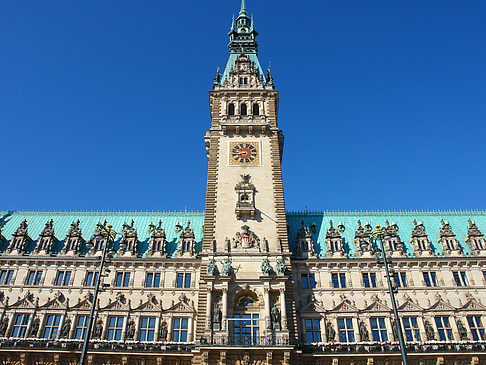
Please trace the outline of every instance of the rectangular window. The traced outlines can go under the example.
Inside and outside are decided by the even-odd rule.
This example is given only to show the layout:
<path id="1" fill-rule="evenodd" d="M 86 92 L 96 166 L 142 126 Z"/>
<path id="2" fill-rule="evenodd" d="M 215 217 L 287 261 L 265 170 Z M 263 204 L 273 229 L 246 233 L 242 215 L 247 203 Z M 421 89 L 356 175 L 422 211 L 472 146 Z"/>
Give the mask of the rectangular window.
<path id="1" fill-rule="evenodd" d="M 89 271 L 86 273 L 85 280 L 85 286 L 92 287 L 96 286 L 99 276 L 99 272 Z"/>
<path id="2" fill-rule="evenodd" d="M 124 319 L 123 317 L 109 317 L 108 320 L 108 327 L 107 338 L 105 338 L 109 341 L 120 341 L 122 338 L 122 331 L 123 327 Z"/>
<path id="3" fill-rule="evenodd" d="M 438 287 L 439 285 L 438 286 L 437 274 L 434 272 L 423 272 L 423 276 L 425 284 L 428 287 Z"/>
<path id="4" fill-rule="evenodd" d="M 147 272 L 146 277 L 145 287 L 150 288 L 156 288 L 160 287 L 160 282 L 161 274 L 159 273 L 148 273 Z"/>
<path id="5" fill-rule="evenodd" d="M 0 285 L 8 285 L 10 284 L 13 277 L 14 271 L 12 270 L 1 270 L 0 273 Z"/>
<path id="6" fill-rule="evenodd" d="M 338 319 L 339 341 L 344 343 L 355 342 L 355 339 L 353 327 L 352 318 L 338 318 Z"/>
<path id="7" fill-rule="evenodd" d="M 376 273 L 363 273 L 363 280 L 364 286 L 365 288 L 369 288 L 371 287 L 376 288 L 377 286 Z"/>
<path id="8" fill-rule="evenodd" d="M 189 273 L 179 273 L 177 274 L 177 278 L 176 287 L 179 288 L 190 288 L 191 284 L 191 274 Z"/>
<path id="9" fill-rule="evenodd" d="M 130 273 L 128 272 L 118 272 L 116 276 L 116 280 L 115 285 L 117 287 L 129 287 L 130 281 Z"/>
<path id="10" fill-rule="evenodd" d="M 370 318 L 370 322 L 371 326 L 372 334 L 373 341 L 380 342 L 384 342 L 388 341 L 387 330 L 386 331 L 385 319 L 384 317 L 380 317 L 378 318 Z"/>
<path id="11" fill-rule="evenodd" d="M 402 320 L 403 325 L 405 333 L 406 341 L 409 342 L 420 341 L 420 333 L 418 325 L 417 318 L 415 317 L 403 317 Z"/>
<path id="12" fill-rule="evenodd" d="M 155 339 L 155 329 L 156 317 L 142 317 L 141 319 L 140 326 L 140 330 L 139 341 L 143 342 L 147 342 L 154 341 Z"/>
<path id="13" fill-rule="evenodd" d="M 486 271 L 483 271 L 483 275 L 485 282 L 486 280 Z"/>
<path id="14" fill-rule="evenodd" d="M 61 315 L 48 315 L 46 321 L 44 328 L 44 332 L 43 337 L 45 339 L 56 339 L 57 337 L 58 332 L 61 319 Z"/>
<path id="15" fill-rule="evenodd" d="M 393 279 L 397 287 L 408 287 L 408 282 L 407 277 L 405 272 L 401 272 L 399 273 L 394 273 L 393 275 Z"/>
<path id="16" fill-rule="evenodd" d="M 318 319 L 305 319 L 305 324 L 307 343 L 317 343 L 321 342 L 321 337 L 320 320 Z"/>
<path id="17" fill-rule="evenodd" d="M 188 318 L 174 318 L 173 321 L 173 342 L 187 342 L 188 322 Z"/>
<path id="18" fill-rule="evenodd" d="M 301 274 L 301 278 L 302 288 L 305 289 L 309 289 L 314 288 L 316 287 L 315 274 L 311 273 L 307 274 Z"/>
<path id="19" fill-rule="evenodd" d="M 75 339 L 84 339 L 87 327 L 87 324 L 88 316 L 87 316 L 82 315 L 77 317 L 76 321 L 75 334 Z"/>
<path id="20" fill-rule="evenodd" d="M 346 288 L 346 277 L 345 273 L 332 273 L 332 279 L 333 287 L 336 288 Z"/>
<path id="21" fill-rule="evenodd" d="M 233 321 L 234 344 L 247 346 L 254 345 L 258 345 L 260 337 L 259 334 L 260 329 L 259 326 L 259 314 L 255 313 L 251 314 L 247 313 L 248 314 L 235 314 L 233 318 L 240 318 L 242 319 Z"/>
<path id="22" fill-rule="evenodd" d="M 440 341 L 453 340 L 452 328 L 451 328 L 450 324 L 449 317 L 443 316 L 437 316 L 439 317 L 435 317 L 435 321 L 437 328 L 440 340 Z"/>
<path id="23" fill-rule="evenodd" d="M 71 271 L 58 271 L 55 284 L 57 286 L 68 286 L 71 278 Z"/>
<path id="24" fill-rule="evenodd" d="M 460 271 L 453 271 L 453 274 L 454 280 L 457 286 L 461 287 L 463 286 L 467 286 L 469 285 L 467 277 L 466 272 Z"/>
<path id="25" fill-rule="evenodd" d="M 28 272 L 27 280 L 26 284 L 29 285 L 40 285 L 40 284 L 42 277 L 42 272 L 41 270 L 37 271 L 36 270 L 32 270 Z"/>
<path id="26" fill-rule="evenodd" d="M 483 341 L 486 339 L 485 334 L 485 330 L 482 324 L 481 317 L 479 316 L 468 316 L 467 319 L 468 324 L 474 341 Z"/>
<path id="27" fill-rule="evenodd" d="M 15 318 L 12 335 L 13 338 L 24 338 L 26 334 L 27 329 L 30 317 L 30 315 L 28 314 L 17 314 Z"/>

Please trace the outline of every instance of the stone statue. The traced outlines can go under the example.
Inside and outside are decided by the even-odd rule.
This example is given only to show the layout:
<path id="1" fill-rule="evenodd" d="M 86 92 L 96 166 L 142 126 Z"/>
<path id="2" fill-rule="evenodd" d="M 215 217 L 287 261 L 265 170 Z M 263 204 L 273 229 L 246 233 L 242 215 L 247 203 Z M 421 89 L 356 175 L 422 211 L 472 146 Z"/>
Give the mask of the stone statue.
<path id="1" fill-rule="evenodd" d="M 126 339 L 129 340 L 133 340 L 135 335 L 135 323 L 132 319 L 128 324 L 126 330 Z"/>
<path id="2" fill-rule="evenodd" d="M 281 329 L 281 317 L 280 312 L 276 304 L 275 303 L 271 310 L 271 317 L 272 327 L 274 331 L 280 331 Z"/>
<path id="3" fill-rule="evenodd" d="M 95 325 L 93 333 L 93 339 L 101 339 L 102 335 L 103 327 L 103 322 L 100 320 L 98 320 Z"/>
<path id="4" fill-rule="evenodd" d="M 213 330 L 219 331 L 221 328 L 222 314 L 221 310 L 217 305 L 214 310 L 213 317 Z"/>
<path id="5" fill-rule="evenodd" d="M 283 276 L 285 273 L 286 269 L 285 262 L 282 260 L 277 260 L 276 267 L 276 268 L 278 275 Z"/>
<path id="6" fill-rule="evenodd" d="M 168 330 L 167 327 L 167 323 L 164 321 L 162 321 L 160 325 L 159 333 L 159 337 L 158 340 L 161 341 L 165 342 L 167 339 Z"/>
<path id="7" fill-rule="evenodd" d="M 328 342 L 332 342 L 335 341 L 336 332 L 335 331 L 331 322 L 327 322 L 326 327 L 326 337 Z"/>
<path id="8" fill-rule="evenodd" d="M 399 341 L 399 338 L 397 324 L 395 320 L 392 320 L 392 329 L 393 337 L 394 341 Z"/>
<path id="9" fill-rule="evenodd" d="M 215 275 L 216 270 L 216 266 L 214 260 L 211 260 L 207 265 L 207 274 L 213 276 Z"/>
<path id="10" fill-rule="evenodd" d="M 262 273 L 266 276 L 269 276 L 272 270 L 270 263 L 268 259 L 266 259 L 262 261 L 261 268 Z"/>
<path id="11" fill-rule="evenodd" d="M 228 260 L 221 262 L 222 266 L 221 274 L 224 276 L 228 276 L 230 275 L 232 270 L 231 266 L 231 262 Z"/>
<path id="12" fill-rule="evenodd" d="M 29 332 L 27 336 L 28 337 L 33 338 L 37 337 L 37 334 L 40 326 L 40 322 L 39 318 L 35 317 L 33 321 Z"/>
<path id="13" fill-rule="evenodd" d="M 468 335 L 467 330 L 461 320 L 456 320 L 457 326 L 458 331 L 459 335 L 461 341 L 465 341 L 468 340 Z"/>
<path id="14" fill-rule="evenodd" d="M 0 337 L 4 337 L 6 334 L 8 327 L 9 322 L 7 317 L 4 317 L 0 325 Z"/>
<path id="15" fill-rule="evenodd" d="M 69 333 L 71 328 L 71 320 L 69 319 L 67 319 L 63 325 L 61 329 L 60 336 L 62 338 L 67 338 L 69 337 Z"/>
<path id="16" fill-rule="evenodd" d="M 434 330 L 432 326 L 428 320 L 427 319 L 424 323 L 425 330 L 427 339 L 428 341 L 432 341 L 435 340 L 435 334 Z"/>
<path id="17" fill-rule="evenodd" d="M 359 325 L 359 332 L 360 338 L 362 342 L 365 342 L 369 341 L 369 333 L 367 328 L 364 322 L 360 320 Z"/>

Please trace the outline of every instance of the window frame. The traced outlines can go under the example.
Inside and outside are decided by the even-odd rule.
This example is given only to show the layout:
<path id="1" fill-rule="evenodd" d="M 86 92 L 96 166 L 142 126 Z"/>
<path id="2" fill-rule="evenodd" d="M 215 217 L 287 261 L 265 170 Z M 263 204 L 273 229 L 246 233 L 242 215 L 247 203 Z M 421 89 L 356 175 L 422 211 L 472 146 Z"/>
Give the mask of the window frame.
<path id="1" fill-rule="evenodd" d="M 339 342 L 344 343 L 355 343 L 356 341 L 354 330 L 353 318 L 351 317 L 339 317 L 337 318 Z M 345 324 L 342 327 L 341 324 Z"/>
<path id="2" fill-rule="evenodd" d="M 58 314 L 48 314 L 45 318 L 44 329 L 43 327 L 42 338 L 44 339 L 51 340 L 55 340 L 58 336 L 61 323 L 62 316 Z"/>
<path id="3" fill-rule="evenodd" d="M 87 324 L 89 316 L 90 315 L 80 314 L 82 315 L 77 315 L 75 320 L 74 337 L 75 339 L 82 340 L 85 338 L 87 328 Z M 80 319 L 84 319 L 82 324 L 81 322 L 80 324 Z M 79 332 L 79 337 L 78 335 Z"/>
<path id="4" fill-rule="evenodd" d="M 153 316 L 141 316 L 140 318 L 139 337 L 139 341 L 142 342 L 154 342 L 155 340 L 155 333 L 157 322 L 157 317 Z M 146 324 L 144 324 L 145 319 L 146 320 Z M 151 325 L 153 322 L 153 328 Z M 149 339 L 150 335 L 152 339 Z"/>
<path id="5" fill-rule="evenodd" d="M 470 315 L 466 317 L 466 319 L 474 342 L 475 341 L 485 341 L 486 339 L 485 327 L 484 327 L 481 316 L 479 315 Z"/>
<path id="6" fill-rule="evenodd" d="M 118 271 L 117 273 L 116 271 L 115 282 L 115 287 L 123 287 L 125 288 L 130 287 L 131 273 L 132 272 L 124 271 Z"/>
<path id="7" fill-rule="evenodd" d="M 188 341 L 188 334 L 189 322 L 190 318 L 186 317 L 173 317 L 172 322 L 172 342 L 181 343 L 187 343 Z M 176 326 L 176 323 L 178 323 L 178 326 Z"/>
<path id="8" fill-rule="evenodd" d="M 27 333 L 28 325 L 29 327 L 30 319 L 32 314 L 26 313 L 16 313 L 16 314 L 13 320 L 14 321 L 12 327 L 12 333 L 10 337 L 15 338 L 25 338 Z M 19 319 L 21 319 L 21 323 L 17 323 Z M 20 331 L 20 335 L 19 337 L 19 333 Z"/>
<path id="9" fill-rule="evenodd" d="M 440 315 L 439 316 L 435 316 L 434 319 L 436 326 L 437 331 L 439 335 L 439 340 L 442 341 L 452 341 L 455 339 L 454 338 L 451 325 L 450 316 Z M 441 326 L 438 325 L 440 324 Z"/>
<path id="10" fill-rule="evenodd" d="M 117 315 L 113 315 L 115 316 L 109 316 L 107 320 L 108 320 L 108 322 L 106 334 L 106 340 L 109 341 L 122 341 L 122 336 L 123 328 L 125 317 Z M 112 320 L 114 321 L 112 324 Z M 121 325 L 120 323 L 121 320 Z"/>
<path id="11" fill-rule="evenodd" d="M 420 328 L 418 324 L 418 317 L 414 316 L 405 316 L 403 317 L 402 318 L 402 323 L 404 331 L 405 338 L 407 342 L 420 342 L 421 340 L 420 332 Z"/>
<path id="12" fill-rule="evenodd" d="M 370 317 L 369 319 L 373 342 L 387 342 L 388 340 L 388 335 L 386 323 L 386 317 Z"/>
<path id="13" fill-rule="evenodd" d="M 55 282 L 55 286 L 69 286 L 70 281 L 72 276 L 72 271 L 70 270 L 58 270 L 56 275 Z"/>
<path id="14" fill-rule="evenodd" d="M 31 286 L 37 286 L 41 285 L 42 280 L 43 276 L 43 270 L 40 270 L 34 269 L 28 271 L 26 279 L 26 285 Z"/>
<path id="15" fill-rule="evenodd" d="M 304 325 L 306 337 L 306 343 L 321 343 L 322 341 L 321 322 L 320 324 L 321 320 L 320 318 L 305 318 L 304 321 Z"/>

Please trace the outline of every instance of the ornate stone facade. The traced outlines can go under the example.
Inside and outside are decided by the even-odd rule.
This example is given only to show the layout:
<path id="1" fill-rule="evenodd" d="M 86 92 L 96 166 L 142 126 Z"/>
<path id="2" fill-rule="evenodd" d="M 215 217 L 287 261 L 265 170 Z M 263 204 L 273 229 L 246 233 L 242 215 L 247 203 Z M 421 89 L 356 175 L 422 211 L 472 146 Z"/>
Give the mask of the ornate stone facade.
<path id="1" fill-rule="evenodd" d="M 270 70 L 264 73 L 258 61 L 257 35 L 243 0 L 239 16 L 231 25 L 228 63 L 222 76 L 218 70 L 210 96 L 211 126 L 205 137 L 208 161 L 206 205 L 204 213 L 118 213 L 0 212 L 0 361 L 5 364 L 77 364 L 97 281 L 102 287 L 96 308 L 87 364 L 206 365 L 287 365 L 294 364 L 345 365 L 397 364 L 401 363 L 396 329 L 383 266 L 376 256 L 380 248 L 390 256 L 401 324 L 404 329 L 411 365 L 476 364 L 486 361 L 486 269 L 486 212 L 361 212 L 291 213 L 285 211 L 281 166 L 284 137 L 278 126 L 278 96 Z M 375 225 L 382 225 L 388 235 L 381 245 L 370 234 Z M 99 276 L 100 258 L 105 248 L 109 256 L 104 270 Z M 117 234 L 111 240 L 100 234 L 110 224 Z"/>

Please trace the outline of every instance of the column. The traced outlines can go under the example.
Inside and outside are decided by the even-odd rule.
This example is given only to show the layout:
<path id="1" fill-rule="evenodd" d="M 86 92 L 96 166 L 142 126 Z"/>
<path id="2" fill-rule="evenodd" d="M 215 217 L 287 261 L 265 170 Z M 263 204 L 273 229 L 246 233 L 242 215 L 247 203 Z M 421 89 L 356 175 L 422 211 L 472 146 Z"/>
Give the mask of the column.
<path id="1" fill-rule="evenodd" d="M 270 303 L 270 288 L 266 287 L 264 289 L 264 296 L 265 314 L 265 318 L 267 322 L 267 329 L 270 330 L 271 328 Z"/>
<path id="2" fill-rule="evenodd" d="M 192 317 L 191 316 L 188 320 L 188 336 L 187 340 L 188 342 L 192 342 L 193 340 L 193 324 L 194 318 Z"/>
<path id="3" fill-rule="evenodd" d="M 287 318 L 286 307 L 285 292 L 285 288 L 280 288 L 279 292 L 280 292 L 281 315 L 281 326 L 283 331 L 286 331 L 287 329 Z"/>
<path id="4" fill-rule="evenodd" d="M 222 313 L 222 329 L 225 330 L 227 329 L 227 298 L 228 288 L 223 288 L 222 291 L 223 295 L 222 296 L 222 304 L 223 308 Z"/>
<path id="5" fill-rule="evenodd" d="M 168 318 L 167 323 L 167 328 L 168 332 L 167 337 L 167 342 L 171 342 L 173 339 L 172 333 L 173 323 L 173 319 L 172 315 Z"/>
<path id="6" fill-rule="evenodd" d="M 207 317 L 206 324 L 206 331 L 211 331 L 212 310 L 212 291 L 211 287 L 208 287 L 207 293 L 206 306 L 206 313 Z"/>

